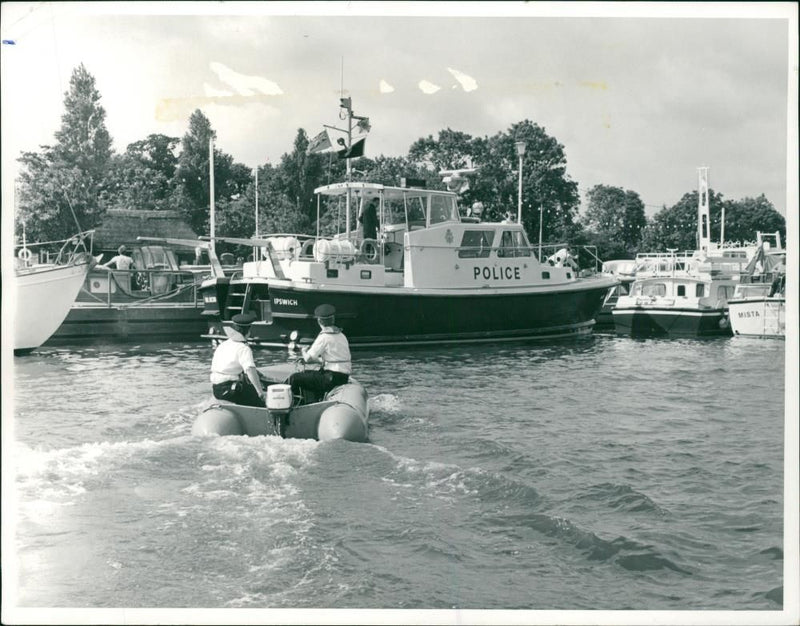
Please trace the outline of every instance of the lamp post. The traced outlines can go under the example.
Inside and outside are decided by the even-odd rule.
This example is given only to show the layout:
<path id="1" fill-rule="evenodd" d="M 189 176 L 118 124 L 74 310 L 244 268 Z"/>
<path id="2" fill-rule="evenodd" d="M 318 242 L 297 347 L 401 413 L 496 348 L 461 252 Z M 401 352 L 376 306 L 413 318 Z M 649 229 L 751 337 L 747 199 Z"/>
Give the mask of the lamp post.
<path id="1" fill-rule="evenodd" d="M 523 158 L 526 148 L 526 143 L 523 141 L 517 141 L 515 144 L 517 154 L 519 158 L 519 171 L 518 194 L 518 209 L 517 222 L 522 225 L 522 178 Z"/>

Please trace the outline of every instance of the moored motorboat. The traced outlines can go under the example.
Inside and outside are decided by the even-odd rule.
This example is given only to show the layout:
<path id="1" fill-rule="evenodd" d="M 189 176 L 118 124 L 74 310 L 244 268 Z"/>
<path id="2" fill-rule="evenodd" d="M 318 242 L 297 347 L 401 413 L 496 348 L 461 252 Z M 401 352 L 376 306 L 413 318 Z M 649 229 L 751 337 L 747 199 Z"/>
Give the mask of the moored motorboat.
<path id="1" fill-rule="evenodd" d="M 84 231 L 67 240 L 34 244 L 23 243 L 16 251 L 14 273 L 11 280 L 11 299 L 14 303 L 15 313 L 13 328 L 13 348 L 16 355 L 26 354 L 45 343 L 65 319 L 88 272 L 94 262 L 91 252 L 92 231 Z"/>
<path id="2" fill-rule="evenodd" d="M 90 341 L 144 341 L 156 339 L 178 339 L 199 337 L 207 328 L 199 286 L 207 276 L 234 271 L 231 266 L 222 266 L 216 256 L 205 254 L 210 244 L 197 240 L 171 240 L 167 243 L 161 238 L 143 237 L 127 246 L 134 265 L 130 270 L 111 270 L 97 265 L 88 273 L 65 319 L 48 341 L 52 345 Z"/>
<path id="3" fill-rule="evenodd" d="M 758 251 L 746 268 L 731 298 L 728 302 L 731 327 L 734 335 L 762 337 L 785 337 L 785 290 L 786 254 L 777 235 L 765 235 L 759 232 L 758 237 L 759 247 Z M 776 237 L 773 241 L 767 240 L 769 236 Z"/>
<path id="4" fill-rule="evenodd" d="M 340 439 L 362 443 L 368 439 L 369 406 L 367 392 L 363 386 L 351 377 L 348 383 L 335 387 L 320 400 L 307 402 L 292 395 L 291 387 L 286 382 L 295 369 L 291 364 L 282 364 L 259 369 L 267 391 L 267 408 L 239 405 L 215 399 L 196 419 L 192 427 L 192 435 L 245 435 L 252 436 L 275 435 L 287 438 L 301 438 L 325 441 Z"/>
<path id="5" fill-rule="evenodd" d="M 653 275 L 635 279 L 629 294 L 620 296 L 612 312 L 616 334 L 636 336 L 690 336 L 731 335 L 728 319 L 727 299 L 733 292 L 738 278 L 730 275 L 712 279 L 709 275 L 690 269 L 685 272 L 666 275 Z"/>

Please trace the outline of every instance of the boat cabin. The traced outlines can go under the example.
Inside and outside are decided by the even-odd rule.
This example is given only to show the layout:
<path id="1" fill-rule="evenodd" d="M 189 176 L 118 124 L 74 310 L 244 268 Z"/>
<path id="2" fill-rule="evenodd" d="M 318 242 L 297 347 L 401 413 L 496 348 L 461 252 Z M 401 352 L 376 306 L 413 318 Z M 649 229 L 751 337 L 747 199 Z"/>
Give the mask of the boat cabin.
<path id="1" fill-rule="evenodd" d="M 718 307 L 726 305 L 728 299 L 732 298 L 737 282 L 733 280 L 710 281 L 699 277 L 683 276 L 660 276 L 637 279 L 633 284 L 627 297 L 635 299 L 638 304 L 650 304 L 658 302 L 659 306 L 672 305 L 678 307 L 689 305 L 690 301 L 698 306 Z"/>
<path id="2" fill-rule="evenodd" d="M 457 195 L 452 192 L 419 188 L 394 187 L 371 183 L 352 182 L 328 185 L 317 189 L 318 215 L 334 215 L 337 234 L 330 237 L 317 236 L 305 239 L 301 236 L 274 237 L 260 241 L 259 260 L 243 265 L 243 278 L 284 280 L 309 284 L 396 288 L 444 290 L 486 288 L 505 289 L 539 285 L 546 286 L 574 281 L 578 277 L 575 269 L 565 264 L 540 263 L 521 225 L 461 220 L 457 204 Z M 377 238 L 365 238 L 357 217 L 374 198 L 379 200 Z"/>

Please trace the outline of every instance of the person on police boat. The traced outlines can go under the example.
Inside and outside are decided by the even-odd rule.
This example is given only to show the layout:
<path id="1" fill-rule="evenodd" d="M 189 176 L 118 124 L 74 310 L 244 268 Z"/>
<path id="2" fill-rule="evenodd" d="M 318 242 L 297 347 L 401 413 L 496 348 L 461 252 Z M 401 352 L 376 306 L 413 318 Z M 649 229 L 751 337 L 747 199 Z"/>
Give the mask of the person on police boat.
<path id="1" fill-rule="evenodd" d="M 217 347 L 212 359 L 210 380 L 214 397 L 242 405 L 265 407 L 265 393 L 253 357 L 252 350 L 247 342 L 250 327 L 255 318 L 253 313 L 232 316 L 233 328 L 224 327 L 228 338 Z"/>
<path id="2" fill-rule="evenodd" d="M 303 351 L 301 359 L 306 363 L 314 362 L 322 364 L 319 370 L 309 370 L 292 374 L 289 379 L 293 394 L 297 395 L 304 390 L 311 392 L 319 400 L 329 391 L 335 387 L 347 383 L 351 372 L 351 359 L 349 343 L 342 330 L 335 325 L 335 306 L 328 304 L 321 304 L 314 311 L 314 315 L 320 327 L 320 332 L 311 346 Z"/>

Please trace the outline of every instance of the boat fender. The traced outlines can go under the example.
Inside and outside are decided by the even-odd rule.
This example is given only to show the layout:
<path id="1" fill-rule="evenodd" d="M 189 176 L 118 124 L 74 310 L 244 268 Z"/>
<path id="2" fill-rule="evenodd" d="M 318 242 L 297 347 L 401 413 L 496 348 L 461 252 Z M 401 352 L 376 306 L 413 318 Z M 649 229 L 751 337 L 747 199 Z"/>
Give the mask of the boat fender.
<path id="1" fill-rule="evenodd" d="M 724 316 L 720 319 L 718 324 L 720 329 L 727 329 L 729 326 L 729 320 L 728 315 Z"/>
<path id="2" fill-rule="evenodd" d="M 368 238 L 363 240 L 359 250 L 362 256 L 369 262 L 373 262 L 377 260 L 379 252 L 378 243 L 375 239 Z"/>
<path id="3" fill-rule="evenodd" d="M 18 258 L 19 258 L 26 263 L 29 262 L 32 256 L 30 249 L 26 248 L 21 248 L 18 253 Z"/>

